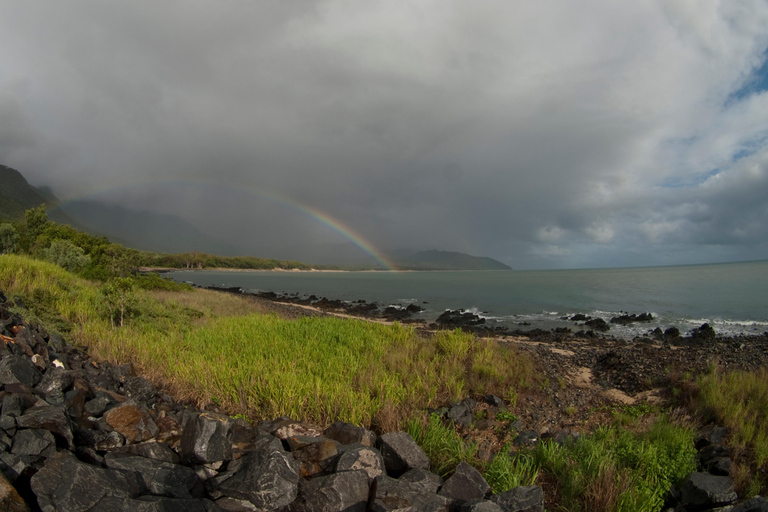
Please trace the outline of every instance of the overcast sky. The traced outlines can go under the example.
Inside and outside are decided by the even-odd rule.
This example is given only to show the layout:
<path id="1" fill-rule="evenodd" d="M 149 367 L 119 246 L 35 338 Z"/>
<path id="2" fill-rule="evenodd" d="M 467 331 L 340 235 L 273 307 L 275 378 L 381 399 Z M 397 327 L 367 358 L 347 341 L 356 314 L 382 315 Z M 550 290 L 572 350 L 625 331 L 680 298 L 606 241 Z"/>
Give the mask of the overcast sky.
<path id="1" fill-rule="evenodd" d="M 20 170 L 34 185 L 48 185 L 63 200 L 83 197 L 178 214 L 219 237 L 236 237 L 256 254 L 270 247 L 342 243 L 345 237 L 302 211 L 299 205 L 321 211 L 378 248 L 435 248 L 492 256 L 517 268 L 563 268 L 698 263 L 768 258 L 768 3 L 764 0 L 568 0 L 252 1 L 0 1 L 0 162 Z"/>

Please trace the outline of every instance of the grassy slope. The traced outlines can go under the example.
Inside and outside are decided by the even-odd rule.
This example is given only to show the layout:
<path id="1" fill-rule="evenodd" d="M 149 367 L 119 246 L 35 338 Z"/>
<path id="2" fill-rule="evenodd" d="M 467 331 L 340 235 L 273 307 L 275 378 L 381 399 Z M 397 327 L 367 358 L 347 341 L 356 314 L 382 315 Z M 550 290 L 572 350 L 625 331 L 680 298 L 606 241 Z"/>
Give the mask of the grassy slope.
<path id="1" fill-rule="evenodd" d="M 90 347 L 96 356 L 120 362 L 131 361 L 181 394 L 201 402 L 217 401 L 233 413 L 245 414 L 253 418 L 272 418 L 282 415 L 322 423 L 338 419 L 365 425 L 377 424 L 382 428 L 396 428 L 402 420 L 425 406 L 435 406 L 479 392 L 501 394 L 535 383 L 533 365 L 527 356 L 458 331 L 437 333 L 434 339 L 424 339 L 410 327 L 325 317 L 288 320 L 255 312 L 245 299 L 208 291 L 166 292 L 135 291 L 133 314 L 124 328 L 112 328 L 104 311 L 98 285 L 78 278 L 53 265 L 21 256 L 0 255 L 0 286 L 7 294 L 23 296 L 43 322 L 70 333 L 72 341 Z"/>

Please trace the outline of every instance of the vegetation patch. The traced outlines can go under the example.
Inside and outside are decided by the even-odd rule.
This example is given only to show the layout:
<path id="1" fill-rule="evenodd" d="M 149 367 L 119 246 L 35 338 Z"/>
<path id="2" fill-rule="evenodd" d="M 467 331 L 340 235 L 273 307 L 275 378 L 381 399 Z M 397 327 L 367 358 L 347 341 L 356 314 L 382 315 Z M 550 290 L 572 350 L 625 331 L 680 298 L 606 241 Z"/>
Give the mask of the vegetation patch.
<path id="1" fill-rule="evenodd" d="M 504 394 L 510 390 L 534 385 L 533 363 L 528 356 L 461 331 L 440 331 L 430 338 L 420 335 L 411 327 L 329 317 L 317 317 L 286 320 L 275 315 L 246 312 L 248 299 L 219 293 L 146 291 L 127 278 L 118 278 L 101 285 L 81 279 L 52 264 L 17 255 L 0 256 L 0 289 L 27 300 L 39 320 L 70 332 L 74 342 L 91 347 L 96 356 L 118 362 L 133 362 L 155 377 L 172 385 L 179 394 L 207 403 L 214 398 L 229 411 L 255 418 L 272 418 L 285 415 L 302 420 L 323 423 L 339 420 L 386 429 L 398 428 L 402 420 L 425 406 L 437 406 L 475 392 Z M 241 304 L 229 313 L 223 312 L 219 301 Z"/>

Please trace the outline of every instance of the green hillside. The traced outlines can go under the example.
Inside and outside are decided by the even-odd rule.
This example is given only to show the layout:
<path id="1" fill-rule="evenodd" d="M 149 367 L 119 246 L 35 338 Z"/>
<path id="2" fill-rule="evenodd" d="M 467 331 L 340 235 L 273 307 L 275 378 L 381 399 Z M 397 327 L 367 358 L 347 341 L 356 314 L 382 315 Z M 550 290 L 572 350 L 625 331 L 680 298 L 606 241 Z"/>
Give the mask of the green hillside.
<path id="1" fill-rule="evenodd" d="M 34 187 L 30 185 L 24 177 L 16 170 L 0 164 L 0 219 L 9 220 L 18 220 L 24 217 L 24 212 L 29 209 L 48 203 L 47 199 Z"/>

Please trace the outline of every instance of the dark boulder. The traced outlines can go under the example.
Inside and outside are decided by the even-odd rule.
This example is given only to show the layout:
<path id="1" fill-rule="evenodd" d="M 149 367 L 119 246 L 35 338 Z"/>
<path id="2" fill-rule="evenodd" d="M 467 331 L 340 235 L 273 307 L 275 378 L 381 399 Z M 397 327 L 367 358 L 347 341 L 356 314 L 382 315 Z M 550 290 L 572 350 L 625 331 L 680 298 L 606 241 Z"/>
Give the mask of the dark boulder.
<path id="1" fill-rule="evenodd" d="M 374 447 L 376 442 L 376 435 L 370 430 L 348 423 L 337 421 L 325 430 L 322 434 L 327 438 L 335 440 L 344 445 L 359 444 Z"/>
<path id="2" fill-rule="evenodd" d="M 44 467 L 31 478 L 31 488 L 36 496 L 41 509 L 54 511 L 83 512 L 97 510 L 97 505 L 106 497 L 125 499 L 139 497 L 141 486 L 134 473 L 96 467 L 81 462 L 67 452 L 62 452 L 60 455 L 46 463 Z"/>
<path id="3" fill-rule="evenodd" d="M 716 476 L 705 473 L 693 473 L 684 480 L 680 487 L 681 498 L 680 501 L 687 508 L 700 510 L 706 508 L 711 508 L 728 505 L 734 503 L 738 498 L 734 490 L 733 483 L 729 477 L 721 476 Z"/>
<path id="4" fill-rule="evenodd" d="M 60 442 L 65 448 L 70 449 L 74 446 L 73 441 L 73 424 L 67 415 L 63 407 L 54 406 L 46 405 L 48 406 L 35 407 L 26 410 L 24 414 L 16 419 L 17 426 L 20 428 L 33 429 L 44 429 L 50 431 Z"/>
<path id="5" fill-rule="evenodd" d="M 158 393 L 156 387 L 143 377 L 129 376 L 125 376 L 123 385 L 125 393 L 130 398 L 150 406 L 156 402 Z"/>
<path id="6" fill-rule="evenodd" d="M 442 477 L 425 469 L 419 468 L 415 468 L 408 471 L 401 476 L 399 480 L 410 483 L 418 489 L 425 493 L 437 493 L 444 483 Z"/>
<path id="7" fill-rule="evenodd" d="M 490 500 L 499 505 L 504 512 L 544 512 L 544 497 L 542 488 L 539 486 L 520 486 L 508 491 L 496 494 L 490 497 Z"/>
<path id="8" fill-rule="evenodd" d="M 653 321 L 653 315 L 650 313 L 643 313 L 639 315 L 635 314 L 625 314 L 615 317 L 611 318 L 610 323 L 622 325 L 629 325 L 633 323 L 645 323 Z"/>
<path id="9" fill-rule="evenodd" d="M 28 357 L 20 355 L 10 355 L 3 358 L 0 362 L 0 384 L 4 385 L 18 383 L 31 387 L 35 386 L 41 381 L 43 376 L 39 369 L 32 363 Z"/>
<path id="10" fill-rule="evenodd" d="M 153 440 L 141 443 L 115 447 L 110 450 L 115 453 L 129 454 L 174 464 L 179 464 L 181 460 L 178 454 L 165 444 Z"/>
<path id="11" fill-rule="evenodd" d="M 483 499 L 478 499 L 472 500 L 463 503 L 459 509 L 459 512 L 503 512 L 501 508 L 495 503 L 491 501 Z"/>
<path id="12" fill-rule="evenodd" d="M 297 499 L 289 507 L 290 512 L 365 512 L 369 496 L 370 485 L 367 474 L 363 471 L 349 471 L 302 481 L 299 490 Z"/>
<path id="13" fill-rule="evenodd" d="M 757 496 L 749 499 L 733 507 L 730 512 L 768 512 L 768 499 L 764 497 Z"/>
<path id="14" fill-rule="evenodd" d="M 440 495 L 453 500 L 467 501 L 484 498 L 490 490 L 490 486 L 479 472 L 466 462 L 461 462 L 456 468 L 454 473 L 451 477 L 447 479 L 439 492 Z"/>
<path id="15" fill-rule="evenodd" d="M 584 325 L 588 326 L 595 330 L 602 332 L 606 332 L 610 329 L 610 325 L 604 320 L 600 318 L 593 318 L 586 321 Z"/>
<path id="16" fill-rule="evenodd" d="M 27 429 L 23 430 L 19 430 L 14 437 L 12 446 L 11 453 L 18 456 L 31 455 L 31 456 L 52 457 L 56 452 L 56 442 L 52 434 L 48 430 L 40 429 Z"/>
<path id="17" fill-rule="evenodd" d="M 423 450 L 419 447 L 410 435 L 405 432 L 394 432 L 385 434 L 380 436 L 377 444 L 384 461 L 387 472 L 392 475 L 398 476 L 413 468 L 429 469 L 430 462 Z"/>
<path id="18" fill-rule="evenodd" d="M 185 462 L 204 463 L 232 459 L 232 436 L 233 420 L 227 416 L 209 412 L 203 412 L 190 419 L 185 425 L 181 440 L 181 450 L 182 458 Z"/>
<path id="19" fill-rule="evenodd" d="M 704 323 L 698 328 L 693 329 L 691 332 L 691 339 L 698 341 L 713 341 L 716 337 L 716 332 L 708 323 Z"/>
<path id="20" fill-rule="evenodd" d="M 27 512 L 30 510 L 26 503 L 14 486 L 0 473 L 0 510 L 7 512 Z"/>
<path id="21" fill-rule="evenodd" d="M 298 464 L 291 455 L 280 450 L 263 450 L 250 453 L 237 460 L 233 471 L 228 470 L 209 481 L 215 494 L 247 501 L 263 510 L 276 510 L 286 506 L 296 499 L 299 479 Z"/>
<path id="22" fill-rule="evenodd" d="M 426 493 L 418 486 L 410 482 L 396 479 L 383 475 L 376 478 L 372 486 L 370 511 L 375 512 L 384 512 L 401 509 L 406 509 L 430 512 L 448 512 L 450 506 L 453 502 L 448 498 L 432 493 Z"/>
<path id="23" fill-rule="evenodd" d="M 375 449 L 361 444 L 356 444 L 345 447 L 344 451 L 336 460 L 334 468 L 335 472 L 356 471 L 363 471 L 368 477 L 370 481 L 385 473 L 385 466 L 383 458 L 379 452 Z"/>
<path id="24" fill-rule="evenodd" d="M 454 327 L 472 327 L 485 324 L 486 320 L 478 315 L 473 313 L 462 310 L 447 310 L 436 319 L 436 323 L 441 326 Z"/>
<path id="25" fill-rule="evenodd" d="M 145 458 L 140 456 L 109 453 L 104 456 L 104 464 L 106 468 L 136 473 L 139 477 L 139 481 L 143 486 L 143 491 L 150 494 L 175 498 L 191 498 L 193 490 L 197 486 L 201 488 L 199 479 L 194 470 L 188 467 L 154 459 Z"/>

